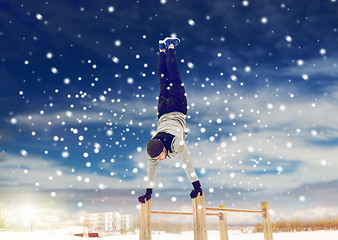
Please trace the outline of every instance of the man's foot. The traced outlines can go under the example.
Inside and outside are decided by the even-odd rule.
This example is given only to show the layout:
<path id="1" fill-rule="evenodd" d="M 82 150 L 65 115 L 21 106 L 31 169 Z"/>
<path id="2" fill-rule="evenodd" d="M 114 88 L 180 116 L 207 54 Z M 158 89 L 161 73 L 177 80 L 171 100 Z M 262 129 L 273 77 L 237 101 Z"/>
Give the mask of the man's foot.
<path id="1" fill-rule="evenodd" d="M 159 40 L 159 50 L 161 51 L 165 51 L 166 47 L 166 44 L 164 40 Z"/>
<path id="2" fill-rule="evenodd" d="M 175 48 L 180 42 L 180 39 L 176 37 L 166 37 L 164 40 L 166 47 L 167 45 L 169 49 L 169 45 L 171 49 L 172 47 L 171 43 L 172 44 L 173 44 Z"/>

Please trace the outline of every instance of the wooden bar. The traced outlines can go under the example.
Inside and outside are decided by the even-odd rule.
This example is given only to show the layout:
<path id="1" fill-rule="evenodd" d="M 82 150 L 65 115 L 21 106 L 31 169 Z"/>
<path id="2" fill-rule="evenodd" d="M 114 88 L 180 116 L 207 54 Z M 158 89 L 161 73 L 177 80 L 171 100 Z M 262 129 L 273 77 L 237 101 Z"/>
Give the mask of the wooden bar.
<path id="1" fill-rule="evenodd" d="M 228 231 L 226 218 L 226 214 L 222 212 L 217 213 L 219 214 L 219 224 L 220 236 L 220 240 L 228 240 Z M 225 205 L 219 205 L 218 208 L 223 209 L 225 209 Z"/>
<path id="2" fill-rule="evenodd" d="M 139 203 L 141 207 L 140 208 L 140 240 L 151 240 L 151 200 L 149 200 L 144 203 Z"/>
<path id="3" fill-rule="evenodd" d="M 261 207 L 263 214 L 262 213 L 263 223 L 263 228 L 264 236 L 265 240 L 273 240 L 272 227 L 272 225 L 269 210 L 269 206 L 268 202 L 261 202 Z"/>
<path id="4" fill-rule="evenodd" d="M 163 214 L 164 215 L 193 215 L 193 212 L 185 212 L 169 211 L 161 211 L 153 210 L 152 209 L 151 214 L 155 214 L 159 215 Z M 217 213 L 206 213 L 207 216 L 219 216 L 219 214 Z"/>
<path id="5" fill-rule="evenodd" d="M 157 214 L 172 215 L 193 215 L 193 213 L 191 212 L 183 212 L 167 211 L 157 211 L 153 210 L 152 209 L 151 214 Z"/>
<path id="6" fill-rule="evenodd" d="M 207 240 L 206 218 L 205 203 L 204 193 L 203 195 L 202 193 L 202 197 L 199 193 L 197 197 L 192 199 L 193 207 L 193 216 L 194 236 L 194 240 Z"/>
<path id="7" fill-rule="evenodd" d="M 216 208 L 208 207 L 207 206 L 206 211 L 210 211 L 225 212 L 237 212 L 250 213 L 259 214 L 263 214 L 264 212 L 260 210 L 256 210 L 242 209 L 237 209 L 221 208 Z"/>
<path id="8" fill-rule="evenodd" d="M 219 216 L 219 213 L 206 213 L 206 216 Z"/>

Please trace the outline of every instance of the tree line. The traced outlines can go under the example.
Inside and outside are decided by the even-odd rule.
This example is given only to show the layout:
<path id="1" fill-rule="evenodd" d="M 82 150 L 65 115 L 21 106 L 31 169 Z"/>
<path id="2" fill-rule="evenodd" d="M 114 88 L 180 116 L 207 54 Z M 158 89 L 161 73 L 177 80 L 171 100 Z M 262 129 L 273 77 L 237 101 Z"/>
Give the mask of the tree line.
<path id="1" fill-rule="evenodd" d="M 292 232 L 309 231 L 330 230 L 338 230 L 338 219 L 334 219 L 336 220 L 324 220 L 311 222 L 297 221 L 281 221 L 273 223 L 272 224 L 273 232 Z M 254 232 L 263 232 L 263 229 L 262 224 L 256 224 L 254 227 Z"/>

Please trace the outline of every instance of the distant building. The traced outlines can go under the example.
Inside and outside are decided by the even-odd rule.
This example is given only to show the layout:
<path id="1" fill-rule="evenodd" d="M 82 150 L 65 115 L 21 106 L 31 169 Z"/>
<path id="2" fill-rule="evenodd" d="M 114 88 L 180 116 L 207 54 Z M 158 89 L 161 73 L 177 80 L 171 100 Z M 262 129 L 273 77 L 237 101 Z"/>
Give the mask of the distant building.
<path id="1" fill-rule="evenodd" d="M 116 212 L 106 212 L 105 215 L 105 231 L 108 232 L 116 232 L 121 230 L 122 228 L 122 216 L 120 213 Z"/>
<path id="2" fill-rule="evenodd" d="M 121 215 L 122 221 L 122 230 L 127 231 L 132 231 L 134 230 L 136 226 L 135 227 L 136 223 L 136 217 L 133 215 Z"/>
<path id="3" fill-rule="evenodd" d="M 136 221 L 136 217 L 132 215 L 129 215 L 121 214 L 117 212 L 107 212 L 103 213 L 98 213 L 88 214 L 85 218 L 84 224 L 88 229 L 89 232 L 121 232 L 132 231 L 135 229 Z"/>

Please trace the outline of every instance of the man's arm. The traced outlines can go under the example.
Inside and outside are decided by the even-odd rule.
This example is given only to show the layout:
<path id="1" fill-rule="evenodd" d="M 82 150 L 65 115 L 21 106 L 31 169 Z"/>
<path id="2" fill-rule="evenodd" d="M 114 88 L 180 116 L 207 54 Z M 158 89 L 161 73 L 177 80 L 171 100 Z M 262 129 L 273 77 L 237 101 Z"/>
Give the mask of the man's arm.
<path id="1" fill-rule="evenodd" d="M 183 167 L 186 173 L 186 174 L 190 181 L 192 183 L 199 180 L 197 175 L 194 169 L 190 155 L 187 147 L 184 141 L 185 140 L 180 140 L 176 138 L 175 137 L 173 144 L 173 150 L 177 153 L 177 157 L 181 160 L 182 164 Z"/>
<path id="2" fill-rule="evenodd" d="M 194 169 L 187 146 L 183 140 L 178 141 L 180 142 L 174 142 L 173 145 L 177 153 L 177 155 L 181 161 L 187 176 L 192 184 L 194 189 L 191 191 L 190 196 L 192 198 L 196 198 L 200 192 L 201 197 L 203 192 L 202 193 L 201 185 L 199 181 L 198 177 Z"/>
<path id="3" fill-rule="evenodd" d="M 145 195 L 140 196 L 138 199 L 139 202 L 144 203 L 150 199 L 151 199 L 152 192 L 155 181 L 156 171 L 156 169 L 158 161 L 153 159 L 151 159 L 148 155 L 148 161 L 147 180 L 147 187 Z"/>
<path id="4" fill-rule="evenodd" d="M 156 170 L 158 162 L 158 160 L 152 159 L 149 156 L 148 161 L 147 178 L 147 188 L 151 188 L 152 189 L 154 187 L 156 174 Z"/>

